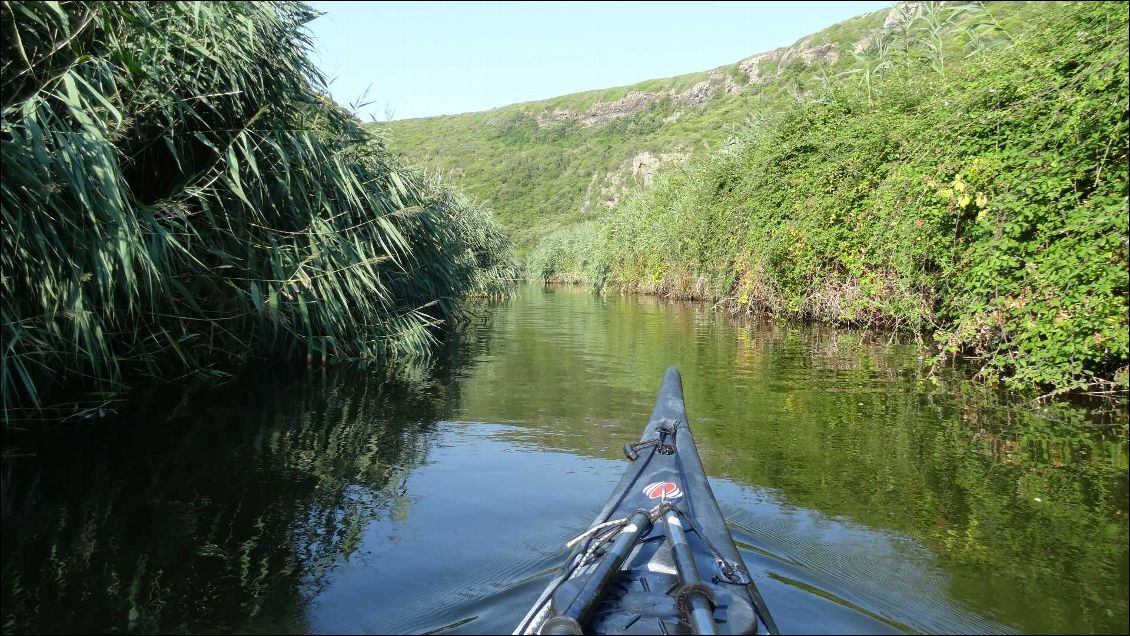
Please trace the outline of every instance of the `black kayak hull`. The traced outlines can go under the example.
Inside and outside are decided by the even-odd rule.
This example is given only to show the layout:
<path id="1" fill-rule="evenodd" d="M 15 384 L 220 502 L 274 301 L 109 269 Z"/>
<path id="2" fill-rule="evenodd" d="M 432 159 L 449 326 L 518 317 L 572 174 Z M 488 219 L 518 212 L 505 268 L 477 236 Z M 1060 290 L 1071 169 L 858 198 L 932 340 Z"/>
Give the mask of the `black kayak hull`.
<path id="1" fill-rule="evenodd" d="M 776 629 L 729 532 L 704 471 L 687 420 L 679 372 L 672 367 L 665 374 L 654 409 L 637 450 L 626 448 L 628 456 L 637 455 L 590 528 L 599 537 L 610 520 L 627 520 L 609 531 L 624 532 L 641 524 L 646 527 L 623 539 L 634 543 L 621 562 L 613 562 L 601 551 L 614 552 L 612 539 L 595 548 L 593 537 L 579 543 L 566 562 L 563 572 L 554 579 L 513 633 L 517 634 L 570 633 L 570 629 L 593 634 L 675 634 L 708 633 L 731 634 L 776 633 Z M 688 563 L 690 572 L 695 584 L 688 585 Z M 601 590 L 591 599 L 593 589 Z"/>

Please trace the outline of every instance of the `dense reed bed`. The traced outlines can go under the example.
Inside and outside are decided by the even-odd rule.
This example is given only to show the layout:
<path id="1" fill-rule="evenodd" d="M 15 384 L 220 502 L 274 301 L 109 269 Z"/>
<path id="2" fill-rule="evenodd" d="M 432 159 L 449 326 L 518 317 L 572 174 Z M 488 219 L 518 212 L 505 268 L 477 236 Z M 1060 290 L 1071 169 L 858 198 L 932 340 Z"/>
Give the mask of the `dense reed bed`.
<path id="1" fill-rule="evenodd" d="M 75 395 L 119 390 L 137 374 L 166 379 L 196 372 L 219 374 L 234 361 L 252 355 L 286 359 L 361 358 L 390 360 L 426 355 L 437 325 L 456 317 L 461 296 L 502 292 L 513 275 L 510 246 L 488 212 L 438 181 L 391 158 L 382 139 L 326 97 L 324 79 L 307 56 L 311 43 L 304 24 L 318 15 L 302 3 L 3 2 L 2 11 L 2 218 L 2 389 L 5 418 L 75 413 L 75 406 L 43 410 Z"/>

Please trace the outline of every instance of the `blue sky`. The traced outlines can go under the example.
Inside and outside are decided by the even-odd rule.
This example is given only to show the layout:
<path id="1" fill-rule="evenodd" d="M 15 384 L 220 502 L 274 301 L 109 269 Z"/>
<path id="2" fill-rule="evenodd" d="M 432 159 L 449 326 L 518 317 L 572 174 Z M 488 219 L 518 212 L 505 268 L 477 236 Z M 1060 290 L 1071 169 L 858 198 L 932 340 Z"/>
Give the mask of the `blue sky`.
<path id="1" fill-rule="evenodd" d="M 325 14 L 308 25 L 316 40 L 315 61 L 332 81 L 330 91 L 339 104 L 355 103 L 371 84 L 367 99 L 373 103 L 356 111 L 365 119 L 398 119 L 483 110 L 508 104 L 701 71 L 738 61 L 753 54 L 791 44 L 804 36 L 850 17 L 892 6 L 892 2 L 484 2 L 325 2 L 308 3 Z"/>

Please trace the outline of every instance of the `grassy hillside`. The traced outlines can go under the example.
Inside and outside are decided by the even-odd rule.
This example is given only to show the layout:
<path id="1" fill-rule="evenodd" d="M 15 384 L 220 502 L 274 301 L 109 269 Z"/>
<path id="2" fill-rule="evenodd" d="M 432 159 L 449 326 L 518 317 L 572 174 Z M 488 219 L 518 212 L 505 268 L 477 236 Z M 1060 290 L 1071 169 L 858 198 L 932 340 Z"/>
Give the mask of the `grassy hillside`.
<path id="1" fill-rule="evenodd" d="M 605 214 L 632 187 L 649 182 L 654 172 L 692 155 L 720 148 L 734 136 L 734 126 L 794 103 L 825 99 L 830 81 L 839 76 L 861 84 L 872 79 L 878 40 L 903 34 L 904 39 L 917 40 L 927 36 L 910 30 L 911 18 L 922 11 L 918 3 L 864 15 L 827 28 L 792 45 L 708 71 L 465 114 L 373 124 L 389 129 L 392 147 L 405 156 L 444 175 L 489 206 L 523 250 L 554 230 Z M 986 18 L 1000 22 L 1005 29 L 1020 28 L 1039 7 L 1027 2 L 993 3 Z M 962 56 L 971 37 L 980 36 L 935 24 L 944 40 L 945 53 Z"/>
<path id="2" fill-rule="evenodd" d="M 1126 388 L 1128 381 L 1128 100 L 1127 6 L 1123 3 L 1057 3 L 1041 5 L 1020 28 L 1011 28 L 965 6 L 927 6 L 913 42 L 889 35 L 884 53 L 863 62 L 874 71 L 868 83 L 855 81 L 862 73 L 836 78 L 821 99 L 790 104 L 745 125 L 731 148 L 701 155 L 633 194 L 606 217 L 552 234 L 529 255 L 528 270 L 541 278 L 585 279 L 595 286 L 718 300 L 739 311 L 764 311 L 792 317 L 905 327 L 934 333 L 944 353 L 962 355 L 978 364 L 980 377 L 1026 388 Z M 921 34 L 936 25 L 964 36 L 946 41 L 965 48 L 938 50 Z"/>
<path id="3" fill-rule="evenodd" d="M 383 141 L 325 98 L 324 80 L 308 59 L 310 42 L 303 25 L 316 15 L 302 3 L 97 3 L 11 2 L 3 10 L 2 234 L 2 322 L 4 349 L 0 364 L 4 416 L 42 415 L 39 408 L 82 391 L 119 389 L 129 376 L 176 377 L 192 372 L 221 373 L 212 366 L 254 354 L 278 358 L 341 357 L 398 358 L 425 355 L 433 327 L 455 315 L 459 296 L 496 291 L 509 274 L 510 247 L 489 213 L 449 187 L 392 158 Z"/>

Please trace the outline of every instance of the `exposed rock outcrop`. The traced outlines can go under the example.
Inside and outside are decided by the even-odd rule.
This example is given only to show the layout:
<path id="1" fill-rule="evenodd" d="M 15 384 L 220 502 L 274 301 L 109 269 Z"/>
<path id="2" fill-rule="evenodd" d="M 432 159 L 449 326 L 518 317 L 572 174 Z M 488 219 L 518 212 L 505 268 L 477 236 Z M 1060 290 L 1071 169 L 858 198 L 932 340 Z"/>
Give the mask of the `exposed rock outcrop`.
<path id="1" fill-rule="evenodd" d="M 809 65 L 817 61 L 825 62 L 829 64 L 833 64 L 839 60 L 839 54 L 833 43 L 826 44 L 806 49 L 801 51 L 801 57 L 805 64 Z"/>
<path id="2" fill-rule="evenodd" d="M 852 52 L 857 55 L 862 53 L 873 45 L 877 38 L 881 41 L 885 33 L 901 28 L 922 14 L 924 4 L 920 2 L 908 2 L 896 5 L 890 9 L 881 28 L 865 35 L 853 45 Z"/>
<path id="3" fill-rule="evenodd" d="M 882 26 L 883 31 L 890 31 L 901 27 L 908 23 L 920 14 L 923 8 L 923 3 L 919 2 L 909 2 L 899 4 L 892 8 L 889 12 Z"/>
<path id="4" fill-rule="evenodd" d="M 646 184 L 650 184 L 654 174 L 662 161 L 649 151 L 644 151 L 634 156 L 632 160 L 632 174 Z"/>
<path id="5" fill-rule="evenodd" d="M 760 65 L 763 61 L 770 60 L 775 60 L 781 57 L 782 50 L 780 49 L 756 55 L 739 63 L 739 70 L 744 73 L 749 77 L 749 83 L 756 83 L 761 78 Z"/>
<path id="6" fill-rule="evenodd" d="M 672 162 L 678 162 L 682 161 L 686 158 L 685 154 L 680 152 L 664 153 L 660 153 L 658 156 L 649 151 L 644 151 L 634 156 L 631 161 L 631 174 L 638 179 L 642 180 L 645 184 L 650 185 L 655 174 L 661 165 Z"/>
<path id="7" fill-rule="evenodd" d="M 839 54 L 834 44 L 829 43 L 818 45 L 811 45 L 811 38 L 805 38 L 784 53 L 780 60 L 780 68 L 784 66 L 798 55 L 805 65 L 810 65 L 818 61 L 834 64 L 839 58 Z"/>
<path id="8" fill-rule="evenodd" d="M 540 126 L 550 122 L 561 121 L 575 121 L 588 128 L 605 124 L 614 119 L 628 115 L 651 106 L 658 101 L 669 94 L 664 92 L 631 91 L 622 98 L 613 102 L 600 102 L 583 112 L 561 110 L 539 113 L 534 116 Z"/>
<path id="9" fill-rule="evenodd" d="M 713 96 L 717 90 L 715 84 L 709 81 L 701 81 L 685 92 L 675 96 L 673 99 L 676 103 L 683 104 L 690 106 L 699 106 L 706 103 Z"/>
<path id="10" fill-rule="evenodd" d="M 614 102 L 604 102 L 595 104 L 579 117 L 583 126 L 590 127 L 602 125 L 613 119 L 631 114 L 649 107 L 663 98 L 668 93 L 658 92 L 633 91 L 628 93 L 621 99 Z"/>
<path id="11" fill-rule="evenodd" d="M 684 147 L 671 152 L 656 154 L 650 151 L 642 151 L 620 165 L 616 170 L 606 173 L 600 178 L 594 173 L 587 189 L 582 207 L 586 212 L 591 211 L 598 206 L 609 208 L 615 207 L 633 184 L 639 182 L 650 185 L 659 169 L 664 165 L 685 161 L 689 155 Z"/>
<path id="12" fill-rule="evenodd" d="M 664 92 L 630 91 L 621 99 L 611 102 L 598 102 L 585 111 L 581 112 L 558 109 L 550 112 L 542 112 L 534 115 L 539 127 L 557 121 L 574 121 L 588 128 L 604 125 L 615 118 L 623 117 L 648 108 L 666 97 L 670 97 L 674 103 L 683 106 L 702 106 L 718 92 L 718 83 L 705 79 L 683 93 L 676 94 L 673 90 Z"/>

